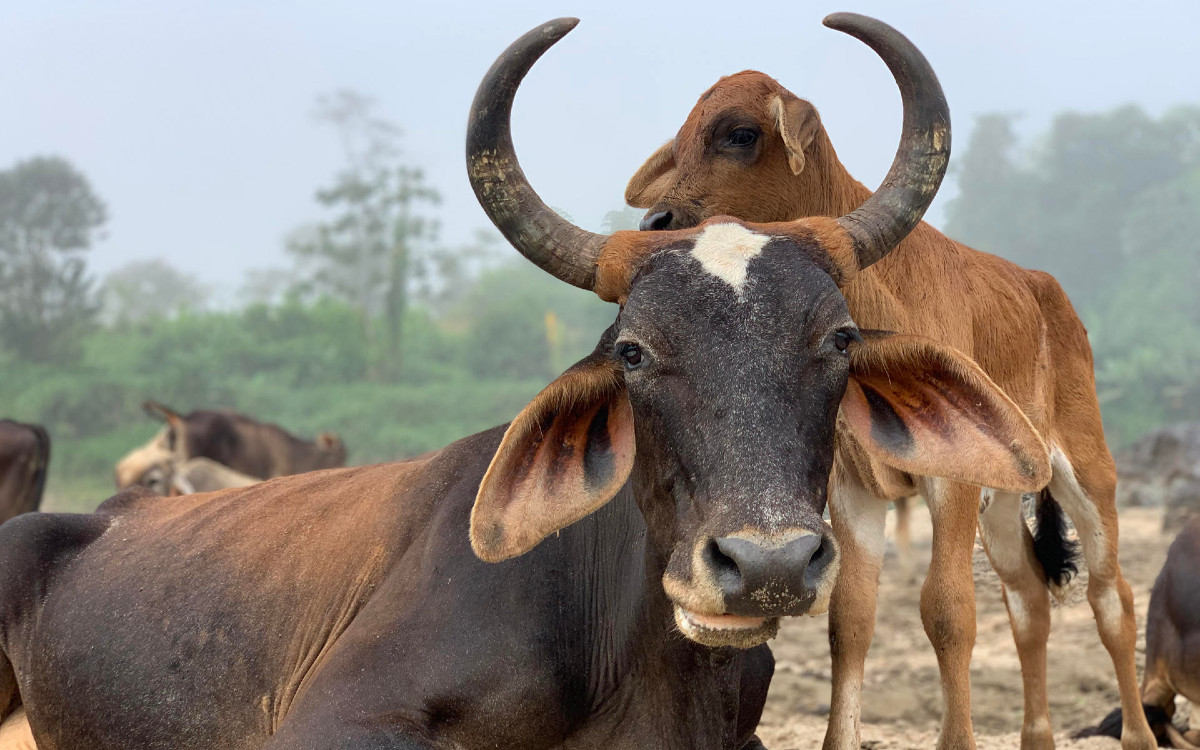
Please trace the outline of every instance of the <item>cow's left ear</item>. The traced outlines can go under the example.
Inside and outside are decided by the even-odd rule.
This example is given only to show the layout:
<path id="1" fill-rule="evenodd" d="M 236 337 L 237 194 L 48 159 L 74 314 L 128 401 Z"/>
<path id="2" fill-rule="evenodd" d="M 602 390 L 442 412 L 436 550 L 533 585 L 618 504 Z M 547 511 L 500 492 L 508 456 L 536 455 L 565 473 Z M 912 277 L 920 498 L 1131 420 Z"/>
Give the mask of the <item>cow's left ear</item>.
<path id="1" fill-rule="evenodd" d="M 660 201 L 674 178 L 675 171 L 674 148 L 674 139 L 664 144 L 651 155 L 631 178 L 626 187 L 625 202 L 632 207 L 647 209 Z"/>
<path id="2" fill-rule="evenodd" d="M 923 337 L 863 331 L 863 341 L 850 346 L 851 376 L 841 407 L 842 421 L 870 455 L 886 464 L 916 475 L 941 477 L 1001 490 L 1028 492 L 1042 489 L 1050 480 L 1050 458 L 1046 444 L 1021 409 L 971 359 L 956 350 Z"/>
<path id="3" fill-rule="evenodd" d="M 621 372 L 608 356 L 597 353 L 575 365 L 547 387 L 512 421 L 481 483 L 471 515 L 470 537 L 473 550 L 484 561 L 497 562 L 526 553 L 550 534 L 586 516 L 610 500 L 624 484 L 632 469 L 635 450 L 633 415 Z"/>

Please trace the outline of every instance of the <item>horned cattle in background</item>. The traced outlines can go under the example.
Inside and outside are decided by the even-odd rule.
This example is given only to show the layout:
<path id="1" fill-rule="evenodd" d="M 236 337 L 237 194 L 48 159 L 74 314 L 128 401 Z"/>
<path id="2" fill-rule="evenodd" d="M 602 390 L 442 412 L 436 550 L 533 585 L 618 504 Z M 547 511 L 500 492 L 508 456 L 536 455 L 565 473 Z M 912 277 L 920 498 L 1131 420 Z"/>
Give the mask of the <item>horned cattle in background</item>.
<path id="1" fill-rule="evenodd" d="M 150 401 L 144 404 L 147 413 L 163 419 L 165 424 L 158 434 L 145 445 L 129 453 L 118 462 L 115 473 L 118 490 L 138 483 L 169 495 L 170 486 L 161 482 L 164 475 L 183 476 L 193 474 L 201 484 L 218 488 L 214 483 L 229 480 L 223 487 L 244 486 L 241 477 L 260 480 L 345 465 L 346 447 L 335 433 L 321 433 L 312 441 L 298 438 L 274 424 L 264 423 L 233 411 L 217 410 L 196 410 L 184 416 L 161 404 Z M 186 462 L 201 457 L 226 467 L 236 474 L 226 475 L 203 463 L 185 467 Z"/>
<path id="2" fill-rule="evenodd" d="M 520 172 L 508 123 L 517 87 L 534 62 L 577 23 L 570 18 L 544 24 L 512 44 L 485 76 L 472 107 L 467 139 L 470 182 L 490 218 L 523 255 L 557 277 L 622 305 L 594 352 L 546 387 L 510 424 L 466 438 L 420 460 L 307 474 L 169 502 L 138 489 L 117 495 L 92 515 L 33 515 L 0 528 L 0 707 L 25 708 L 34 736 L 49 747 L 387 747 L 762 748 L 753 735 L 768 688 L 772 662 L 764 645 L 783 617 L 823 609 L 839 563 L 838 547 L 822 519 L 839 415 L 867 456 L 1016 492 L 1042 486 L 1051 471 L 1046 446 L 1020 410 L 967 356 L 925 338 L 858 329 L 837 287 L 849 283 L 911 229 L 933 197 L 945 168 L 949 126 L 944 98 L 929 64 L 905 38 L 878 21 L 841 13 L 826 22 L 880 49 L 901 87 L 907 116 L 899 154 L 885 189 L 842 217 L 762 225 L 723 221 L 676 233 L 592 235 L 548 209 Z"/>
<path id="3" fill-rule="evenodd" d="M 879 235 L 878 248 L 898 247 L 888 254 L 872 251 L 873 266 L 839 283 L 856 326 L 924 337 L 972 358 L 1011 397 L 1049 444 L 1054 471 L 1047 488 L 1039 487 L 1037 537 L 1031 536 L 1021 512 L 1021 494 L 1010 487 L 933 472 L 871 451 L 854 429 L 855 415 L 843 405 L 830 509 L 834 531 L 843 553 L 841 572 L 829 612 L 834 684 L 825 748 L 858 749 L 864 662 L 873 633 L 878 579 L 884 548 L 886 502 L 921 493 L 929 504 L 934 527 L 932 564 L 921 595 L 921 618 L 939 659 L 945 710 L 939 749 L 975 747 L 970 712 L 969 665 L 976 632 L 971 556 L 978 523 L 986 551 L 1001 580 L 1021 663 L 1025 702 L 1022 748 L 1053 748 L 1046 687 L 1046 644 L 1051 623 L 1048 587 L 1064 583 L 1074 569 L 1060 514 L 1064 508 L 1078 530 L 1089 575 L 1088 594 L 1102 640 L 1114 664 L 1125 715 L 1124 748 L 1153 748 L 1153 737 L 1139 708 L 1135 662 L 1136 627 L 1131 590 L 1120 572 L 1117 555 L 1116 472 L 1104 439 L 1087 334 L 1061 288 L 1053 278 L 963 246 L 913 217 L 911 223 L 895 224 Z M 664 244 L 680 231 L 727 215 L 754 222 L 809 221 L 814 226 L 851 212 L 868 200 L 877 210 L 898 211 L 924 175 L 904 172 L 910 183 L 902 187 L 891 174 L 874 196 L 842 166 L 815 107 L 762 73 L 747 71 L 723 78 L 702 95 L 673 140 L 660 147 L 629 181 L 625 200 L 648 210 L 641 228 L 664 231 Z M 932 138 L 901 149 L 893 169 L 945 152 L 940 130 Z M 947 451 L 971 462 L 974 449 L 947 430 Z M 882 392 L 866 398 L 882 413 L 903 404 Z M 840 221 L 855 238 L 866 232 L 861 212 Z"/>
<path id="4" fill-rule="evenodd" d="M 0 419 L 0 523 L 20 514 L 38 510 L 44 490 L 50 454 L 50 439 L 45 429 L 38 425 L 26 424 L 6 419 Z"/>

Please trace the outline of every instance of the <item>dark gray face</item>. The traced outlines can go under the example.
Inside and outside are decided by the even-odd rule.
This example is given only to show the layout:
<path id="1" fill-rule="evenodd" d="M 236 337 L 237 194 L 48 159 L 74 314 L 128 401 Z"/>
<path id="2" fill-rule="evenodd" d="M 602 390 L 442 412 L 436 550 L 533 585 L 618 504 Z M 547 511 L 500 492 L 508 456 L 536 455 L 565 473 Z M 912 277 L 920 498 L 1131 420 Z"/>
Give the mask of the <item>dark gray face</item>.
<path id="1" fill-rule="evenodd" d="M 655 541 L 670 554 L 664 585 L 675 604 L 678 624 L 693 639 L 720 645 L 747 645 L 773 635 L 777 616 L 801 614 L 824 607 L 836 572 L 837 548 L 822 517 L 833 456 L 836 417 L 850 371 L 846 346 L 858 336 L 842 295 L 828 274 L 795 244 L 754 234 L 737 225 L 714 225 L 690 245 L 658 253 L 636 279 L 614 329 L 613 354 L 622 361 L 636 423 L 639 466 L 652 467 L 656 475 L 638 478 L 656 488 L 645 510 Z"/>

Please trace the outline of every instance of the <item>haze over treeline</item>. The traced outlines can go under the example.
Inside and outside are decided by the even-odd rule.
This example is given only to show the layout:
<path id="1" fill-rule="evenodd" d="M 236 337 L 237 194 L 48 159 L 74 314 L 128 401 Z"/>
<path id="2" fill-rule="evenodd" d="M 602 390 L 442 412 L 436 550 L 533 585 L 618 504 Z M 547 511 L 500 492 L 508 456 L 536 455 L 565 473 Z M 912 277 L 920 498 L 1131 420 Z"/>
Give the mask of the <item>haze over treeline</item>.
<path id="1" fill-rule="evenodd" d="M 23 114 L 8 98 L 0 106 L 26 150 L 0 149 L 0 415 L 45 424 L 56 441 L 51 502 L 82 510 L 107 494 L 114 460 L 158 429 L 140 408 L 150 398 L 181 408 L 231 407 L 307 435 L 330 429 L 343 434 L 354 464 L 394 459 L 428 451 L 479 429 L 507 421 L 549 380 L 591 349 L 615 309 L 540 273 L 497 237 L 471 199 L 460 155 L 465 106 L 493 55 L 545 12 L 528 8 L 529 24 L 506 20 L 485 32 L 468 23 L 455 30 L 477 45 L 458 67 L 422 69 L 420 92 L 399 106 L 382 90 L 328 86 L 293 109 L 297 129 L 314 132 L 320 148 L 290 148 L 286 166 L 267 152 L 261 162 L 191 161 L 214 146 L 193 129 L 81 146 L 78 121 L 32 136 L 30 124 L 55 108 L 53 86 Z M 1102 96 L 1093 79 L 1106 69 L 1081 47 L 1077 52 L 1096 72 L 1078 82 L 1097 105 L 1029 112 L 1046 103 L 1044 90 L 1011 91 L 998 83 L 1000 72 L 977 73 L 993 90 L 964 86 L 962 43 L 931 33 L 939 22 L 923 10 L 909 26 L 895 11 L 876 9 L 921 43 L 941 73 L 956 117 L 951 177 L 932 219 L 957 239 L 1058 277 L 1090 330 L 1108 438 L 1118 448 L 1160 424 L 1200 417 L 1200 242 L 1200 99 L 1148 80 L 1143 97 L 1113 97 L 1130 88 L 1118 74 Z M 535 69 L 516 106 L 518 149 L 539 192 L 579 224 L 604 231 L 636 227 L 640 212 L 619 205 L 625 178 L 682 120 L 696 95 L 715 78 L 677 34 L 656 36 L 653 47 L 621 47 L 621 34 L 645 41 L 644 29 L 612 24 L 603 20 L 594 36 L 569 37 Z M 786 54 L 828 77 L 810 90 L 843 159 L 864 182 L 874 183 L 889 163 L 898 132 L 891 121 L 897 98 L 886 73 L 831 41 L 815 15 L 802 35 L 817 42 Z M 661 90 L 605 88 L 615 53 L 688 72 Z M 753 65 L 773 71 L 756 45 L 713 53 L 723 73 Z M 146 177 L 145 153 L 164 145 L 179 157 L 152 164 L 159 190 L 148 194 L 126 172 Z M 421 37 L 418 14 L 397 38 L 434 56 L 429 38 L 454 37 L 437 26 Z M 430 125 L 446 94 L 423 88 L 437 74 L 463 111 Z M 1006 55 L 1019 79 L 1029 50 L 994 48 L 982 39 L 975 56 Z M 204 116 L 215 138 L 229 138 L 222 116 L 242 121 L 242 114 L 218 108 Z M 273 14 L 246 11 L 242 42 L 249 43 Z M 267 76 L 274 51 L 266 44 L 260 82 L 264 101 L 278 95 Z M 834 76 L 855 82 L 855 92 L 823 87 Z M 1020 27 L 1012 38 L 1034 43 L 1042 32 Z M 208 11 L 193 8 L 180 18 L 211 22 Z M 381 43 L 376 30 L 366 30 L 363 43 Z M 1046 71 L 1045 86 L 1057 85 L 1059 71 Z M 339 15 L 325 31 L 350 28 Z M 1099 39 L 1110 19 L 1091 22 Z M 411 85 L 412 72 L 388 83 Z M 854 63 L 833 71 L 842 54 Z M 52 66 L 44 83 L 64 74 Z M 0 90 L 14 77 L 0 71 Z"/>

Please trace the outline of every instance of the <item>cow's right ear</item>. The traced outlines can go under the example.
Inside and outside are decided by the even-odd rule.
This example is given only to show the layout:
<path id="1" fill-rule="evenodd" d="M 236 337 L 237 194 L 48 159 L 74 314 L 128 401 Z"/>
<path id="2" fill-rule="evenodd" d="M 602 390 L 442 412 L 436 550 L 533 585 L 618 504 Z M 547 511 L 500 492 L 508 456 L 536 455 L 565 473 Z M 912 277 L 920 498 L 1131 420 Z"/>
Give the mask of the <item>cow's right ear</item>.
<path id="1" fill-rule="evenodd" d="M 470 538 L 475 555 L 486 562 L 498 562 L 526 553 L 552 533 L 588 515 L 609 501 L 623 486 L 632 470 L 635 448 L 633 415 L 620 367 L 601 352 L 578 363 L 544 389 L 511 423 L 480 485 L 471 515 Z"/>
<path id="2" fill-rule="evenodd" d="M 653 153 L 632 177 L 626 187 L 625 202 L 632 207 L 647 209 L 660 201 L 673 181 L 675 173 L 674 140 L 667 142 Z"/>
<path id="3" fill-rule="evenodd" d="M 805 151 L 815 138 L 821 127 L 820 117 L 813 105 L 789 92 L 773 97 L 770 106 L 771 114 L 775 119 L 777 129 L 782 139 L 788 155 L 789 166 L 794 175 L 799 175 L 803 170 L 805 163 Z"/>

